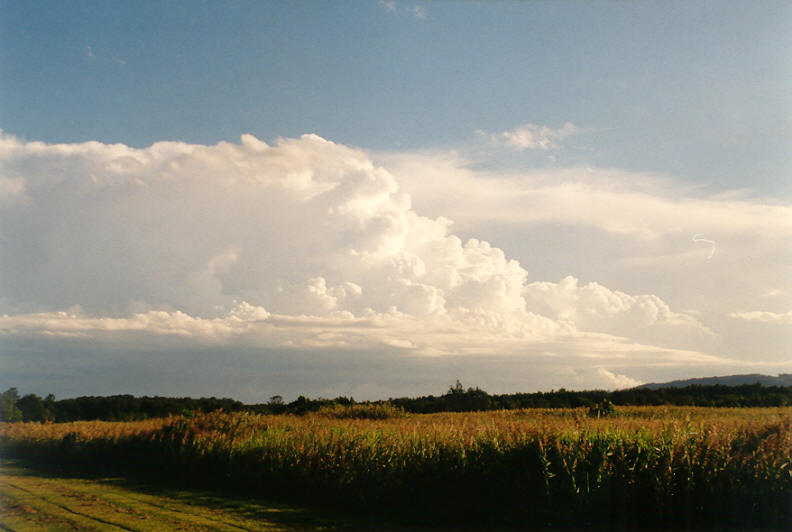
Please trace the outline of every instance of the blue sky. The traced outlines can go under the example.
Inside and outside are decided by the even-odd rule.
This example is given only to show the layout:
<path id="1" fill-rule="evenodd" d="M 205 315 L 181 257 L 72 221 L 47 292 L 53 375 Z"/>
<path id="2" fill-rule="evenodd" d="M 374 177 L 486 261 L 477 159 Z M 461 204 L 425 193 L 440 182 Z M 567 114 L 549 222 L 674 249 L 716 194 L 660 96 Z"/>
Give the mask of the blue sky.
<path id="1" fill-rule="evenodd" d="M 528 122 L 560 127 L 567 120 L 599 134 L 578 140 L 578 150 L 565 156 L 582 162 L 672 173 L 683 178 L 727 188 L 741 187 L 747 175 L 762 194 L 790 196 L 789 180 L 778 177 L 790 167 L 790 60 L 792 7 L 786 3 L 712 2 L 432 2 L 420 5 L 426 18 L 415 17 L 416 3 L 394 2 L 392 11 L 378 2 L 158 2 L 3 2 L 2 7 L 2 128 L 26 139 L 58 142 L 98 140 L 142 147 L 163 139 L 210 144 L 249 133 L 265 139 L 310 133 L 368 149 L 403 149 L 448 146 L 470 140 L 475 130 L 500 131 Z"/>
<path id="2" fill-rule="evenodd" d="M 0 385 L 43 394 L 131 393 L 232 396 L 255 402 L 273 395 L 351 395 L 364 398 L 443 392 L 456 378 L 491 391 L 630 386 L 639 382 L 727 373 L 792 371 L 792 248 L 792 6 L 786 2 L 113 2 L 0 2 L 0 367 Z M 189 383 L 178 375 L 189 366 Z"/>

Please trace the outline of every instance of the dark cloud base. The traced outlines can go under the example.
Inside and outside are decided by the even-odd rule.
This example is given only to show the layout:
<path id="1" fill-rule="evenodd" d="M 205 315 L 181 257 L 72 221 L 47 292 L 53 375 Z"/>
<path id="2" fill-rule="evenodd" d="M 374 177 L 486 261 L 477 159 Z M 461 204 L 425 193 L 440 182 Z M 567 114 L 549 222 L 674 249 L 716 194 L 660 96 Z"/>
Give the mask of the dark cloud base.
<path id="1" fill-rule="evenodd" d="M 29 339 L 6 337 L 0 346 L 0 389 L 16 386 L 22 393 L 53 394 L 60 398 L 119 394 L 234 398 L 248 403 L 263 402 L 276 393 L 291 401 L 301 394 L 310 397 L 352 396 L 359 400 L 442 394 L 458 379 L 466 386 L 480 387 L 491 393 L 533 392 L 538 390 L 591 388 L 592 376 L 599 366 L 581 361 L 580 365 L 559 368 L 556 358 L 522 358 L 514 356 L 410 356 L 387 350 L 381 352 L 328 350 L 310 352 L 282 349 L 184 347 L 159 349 L 149 344 L 138 349 L 118 348 L 112 344 L 59 338 Z M 610 371 L 644 381 L 730 373 L 736 368 L 609 367 Z M 613 383 L 600 382 L 598 386 L 614 388 Z"/>

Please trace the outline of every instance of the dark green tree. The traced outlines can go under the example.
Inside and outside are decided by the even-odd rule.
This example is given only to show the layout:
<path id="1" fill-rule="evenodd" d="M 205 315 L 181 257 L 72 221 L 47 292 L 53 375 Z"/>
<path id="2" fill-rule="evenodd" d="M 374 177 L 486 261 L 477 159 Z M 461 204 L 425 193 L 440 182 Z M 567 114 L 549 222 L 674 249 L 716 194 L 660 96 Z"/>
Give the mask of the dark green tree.
<path id="1" fill-rule="evenodd" d="M 283 399 L 281 395 L 275 395 L 271 397 L 270 398 L 268 404 L 271 406 L 280 406 L 284 404 L 284 403 Z"/>
<path id="2" fill-rule="evenodd" d="M 4 392 L 0 397 L 0 421 L 11 422 L 22 421 L 23 417 L 22 411 L 15 405 L 19 399 L 19 394 L 17 388 L 13 387 Z"/>
<path id="3" fill-rule="evenodd" d="M 447 393 L 447 395 L 456 395 L 463 394 L 465 391 L 463 386 L 459 379 L 457 379 L 454 385 L 450 387 Z"/>
<path id="4" fill-rule="evenodd" d="M 41 422 L 54 420 L 55 416 L 54 413 L 47 407 L 47 403 L 40 397 L 35 394 L 27 394 L 17 401 L 16 404 L 17 408 L 22 412 L 23 421 L 36 421 Z"/>

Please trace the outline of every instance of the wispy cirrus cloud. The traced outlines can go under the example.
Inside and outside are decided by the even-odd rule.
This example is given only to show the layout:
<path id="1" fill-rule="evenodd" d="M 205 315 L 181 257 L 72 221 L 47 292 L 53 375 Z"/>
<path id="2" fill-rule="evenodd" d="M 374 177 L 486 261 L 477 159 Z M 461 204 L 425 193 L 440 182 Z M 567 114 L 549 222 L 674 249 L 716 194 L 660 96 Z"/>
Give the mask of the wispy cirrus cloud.
<path id="1" fill-rule="evenodd" d="M 122 66 L 126 64 L 124 60 L 114 55 L 108 56 L 101 56 L 97 54 L 94 46 L 86 46 L 85 51 L 85 55 L 89 60 L 93 61 L 100 60 L 109 61 Z"/>
<path id="2" fill-rule="evenodd" d="M 421 4 L 416 4 L 409 6 L 404 6 L 403 11 L 410 14 L 416 19 L 423 20 L 427 18 L 427 12 L 425 6 Z M 400 7 L 395 0 L 379 0 L 378 5 L 384 11 L 390 13 L 396 13 L 400 8 Z"/>
<path id="3" fill-rule="evenodd" d="M 784 313 L 771 312 L 767 311 L 751 311 L 747 312 L 734 312 L 729 314 L 729 317 L 736 319 L 745 321 L 784 325 L 792 325 L 792 311 Z"/>
<path id="4" fill-rule="evenodd" d="M 395 1 L 391 0 L 389 1 L 383 0 L 379 0 L 378 4 L 384 11 L 389 12 L 395 12 L 396 10 L 396 5 Z"/>
<path id="5" fill-rule="evenodd" d="M 509 147 L 518 150 L 545 150 L 558 149 L 560 142 L 564 139 L 573 135 L 579 134 L 582 130 L 570 122 L 566 122 L 561 128 L 554 128 L 533 124 L 525 124 L 511 130 L 503 131 L 500 135 L 494 138 L 503 139 Z"/>
<path id="6" fill-rule="evenodd" d="M 456 224 L 491 222 L 527 225 L 556 224 L 590 226 L 609 233 L 631 235 L 642 238 L 655 238 L 671 234 L 684 234 L 691 248 L 702 249 L 691 237 L 702 234 L 760 234 L 782 237 L 792 235 L 792 206 L 779 202 L 733 194 L 708 194 L 702 189 L 655 174 L 589 166 L 577 166 L 558 168 L 487 171 L 476 169 L 478 161 L 470 161 L 456 151 L 432 153 L 379 154 L 377 158 L 387 165 L 402 186 L 424 210 L 454 220 Z M 448 201 L 449 194 L 453 194 L 453 201 Z"/>

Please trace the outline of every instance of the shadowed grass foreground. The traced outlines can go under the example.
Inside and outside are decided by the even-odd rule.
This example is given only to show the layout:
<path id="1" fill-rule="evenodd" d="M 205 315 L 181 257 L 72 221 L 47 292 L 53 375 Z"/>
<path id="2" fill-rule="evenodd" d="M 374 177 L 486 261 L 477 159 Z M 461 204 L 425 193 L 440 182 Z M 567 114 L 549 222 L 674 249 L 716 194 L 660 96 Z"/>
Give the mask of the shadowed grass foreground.
<path id="1" fill-rule="evenodd" d="M 38 468 L 27 462 L 15 460 L 3 460 L 0 466 L 0 529 L 17 531 L 68 530 L 129 530 L 158 532 L 172 530 L 192 531 L 287 530 L 336 530 L 347 527 L 341 521 L 318 517 L 316 513 L 296 507 L 265 502 L 242 497 L 227 497 L 211 492 L 158 487 L 118 478 L 58 475 Z"/>
<path id="2" fill-rule="evenodd" d="M 427 524 L 536 527 L 663 528 L 789 528 L 792 523 L 792 409 L 618 408 L 614 416 L 590 417 L 586 410 L 530 410 L 456 414 L 410 415 L 386 419 L 359 419 L 336 412 L 299 417 L 217 413 L 191 418 L 178 417 L 131 423 L 83 422 L 64 424 L 16 424 L 3 426 L 0 441 L 6 452 L 61 464 L 130 473 L 129 464 L 136 464 L 135 473 L 173 477 L 183 484 L 320 504 L 353 514 L 372 513 L 399 519 L 402 524 Z"/>

